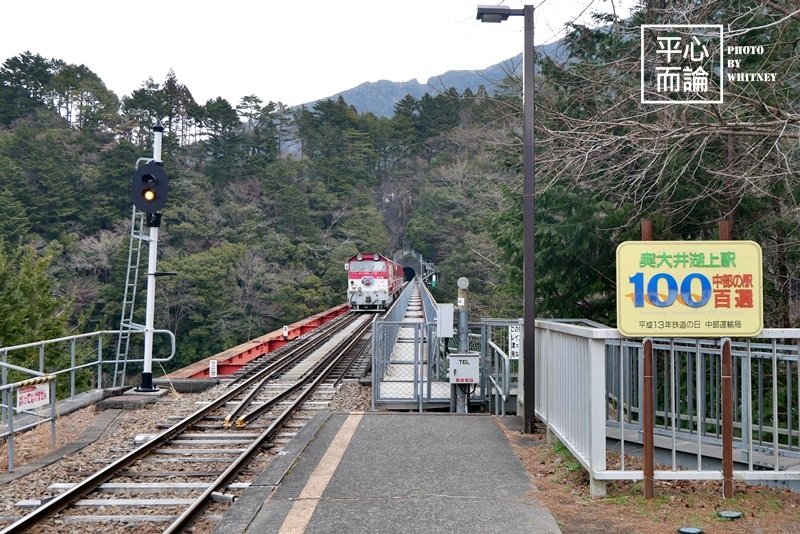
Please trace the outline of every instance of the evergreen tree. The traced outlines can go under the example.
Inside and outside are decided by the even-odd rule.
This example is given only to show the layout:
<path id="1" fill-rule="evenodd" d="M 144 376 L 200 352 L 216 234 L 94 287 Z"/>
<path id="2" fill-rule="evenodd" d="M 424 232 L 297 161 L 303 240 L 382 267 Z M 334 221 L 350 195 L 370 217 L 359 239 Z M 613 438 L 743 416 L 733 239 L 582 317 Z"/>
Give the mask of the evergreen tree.
<path id="1" fill-rule="evenodd" d="M 0 239 L 0 310 L 0 347 L 4 347 L 63 336 L 66 332 L 67 322 L 70 316 L 68 302 L 54 294 L 55 283 L 47 273 L 53 258 L 48 250 L 40 257 L 31 246 L 9 246 Z"/>
<path id="2" fill-rule="evenodd" d="M 63 61 L 57 60 L 52 62 L 53 68 L 53 76 L 48 86 L 49 97 L 55 110 L 69 123 L 76 128 L 88 131 L 114 132 L 118 118 L 119 100 L 115 94 L 107 89 L 101 79 L 85 65 L 66 65 Z"/>
<path id="3" fill-rule="evenodd" d="M 227 100 L 217 96 L 217 98 L 208 100 L 202 110 L 202 122 L 207 135 L 207 140 L 203 143 L 206 149 L 207 162 L 205 171 L 215 182 L 223 183 L 234 178 L 234 169 L 239 160 L 241 152 L 241 146 L 239 142 L 239 119 L 234 109 Z"/>
<path id="4" fill-rule="evenodd" d="M 261 99 L 252 94 L 243 98 L 237 108 L 237 113 L 243 121 L 243 145 L 242 149 L 243 165 L 246 174 L 255 174 L 269 164 L 275 161 L 279 157 L 278 123 L 278 113 L 279 105 L 272 102 L 263 107 Z"/>
<path id="5" fill-rule="evenodd" d="M 200 107 L 195 101 L 188 87 L 179 83 L 174 71 L 170 70 L 162 88 L 163 100 L 165 107 L 166 116 L 164 117 L 165 137 L 176 146 L 184 146 L 192 140 L 192 132 L 201 112 Z"/>
<path id="6" fill-rule="evenodd" d="M 133 91 L 131 95 L 122 98 L 122 109 L 125 122 L 125 127 L 128 131 L 126 137 L 130 141 L 137 145 L 142 150 L 146 150 L 151 139 L 151 131 L 154 124 L 161 119 L 170 115 L 170 107 L 159 84 L 149 77 L 138 90 Z"/>
<path id="7" fill-rule="evenodd" d="M 28 116 L 38 109 L 44 109 L 46 105 L 46 89 L 52 77 L 50 62 L 38 54 L 27 51 L 19 55 L 6 60 L 0 68 L 0 124 L 10 125 L 16 119 Z"/>
<path id="8" fill-rule="evenodd" d="M 3 215 L 0 218 L 0 239 L 12 244 L 20 243 L 24 242 L 29 236 L 31 226 L 25 206 L 14 196 L 9 189 L 0 189 L 0 211 Z"/>

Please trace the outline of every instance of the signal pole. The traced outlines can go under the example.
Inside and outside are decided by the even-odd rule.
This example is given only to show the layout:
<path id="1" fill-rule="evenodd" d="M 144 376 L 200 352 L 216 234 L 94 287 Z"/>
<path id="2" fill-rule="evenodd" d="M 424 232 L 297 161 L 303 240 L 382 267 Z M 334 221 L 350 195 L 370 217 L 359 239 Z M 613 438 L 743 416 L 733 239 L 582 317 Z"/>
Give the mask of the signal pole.
<path id="1" fill-rule="evenodd" d="M 469 354 L 469 281 L 466 277 L 461 277 L 457 280 L 458 294 L 457 292 L 458 324 L 458 349 L 461 354 Z M 461 384 L 456 384 L 456 413 L 468 413 L 468 397 L 467 392 L 462 388 L 470 386 Z"/>
<path id="2" fill-rule="evenodd" d="M 146 224 L 150 227 L 148 257 L 145 328 L 144 339 L 144 360 L 140 386 L 136 388 L 136 392 L 155 392 L 159 389 L 153 385 L 152 372 L 153 339 L 154 327 L 155 294 L 158 238 L 161 219 L 160 212 L 146 213 Z M 163 132 L 164 128 L 158 120 L 153 128 L 154 135 L 153 158 L 154 163 L 161 165 L 161 153 Z"/>

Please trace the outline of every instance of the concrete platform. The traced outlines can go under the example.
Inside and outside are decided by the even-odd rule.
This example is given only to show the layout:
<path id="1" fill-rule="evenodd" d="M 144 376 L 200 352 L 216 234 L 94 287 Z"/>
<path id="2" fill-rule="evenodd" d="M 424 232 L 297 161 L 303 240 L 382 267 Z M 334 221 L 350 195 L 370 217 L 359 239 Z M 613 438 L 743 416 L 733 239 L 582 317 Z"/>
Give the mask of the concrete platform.
<path id="1" fill-rule="evenodd" d="M 144 409 L 149 405 L 154 403 L 161 397 L 165 396 L 170 391 L 166 388 L 161 388 L 151 392 L 139 392 L 134 388 L 129 388 L 122 395 L 118 395 L 105 398 L 97 403 L 97 410 L 116 409 Z"/>
<path id="2" fill-rule="evenodd" d="M 369 413 L 334 413 L 325 411 L 317 414 L 232 507 L 214 531 L 219 534 L 248 533 L 329 533 L 366 532 L 397 533 L 468 532 L 473 533 L 506 532 L 548 534 L 560 532 L 554 518 L 536 499 L 536 487 L 493 417 L 484 415 Z"/>
<path id="3" fill-rule="evenodd" d="M 153 380 L 153 385 L 161 389 L 167 389 L 172 388 L 179 393 L 196 393 L 204 391 L 213 387 L 220 383 L 220 378 L 158 378 Z"/>

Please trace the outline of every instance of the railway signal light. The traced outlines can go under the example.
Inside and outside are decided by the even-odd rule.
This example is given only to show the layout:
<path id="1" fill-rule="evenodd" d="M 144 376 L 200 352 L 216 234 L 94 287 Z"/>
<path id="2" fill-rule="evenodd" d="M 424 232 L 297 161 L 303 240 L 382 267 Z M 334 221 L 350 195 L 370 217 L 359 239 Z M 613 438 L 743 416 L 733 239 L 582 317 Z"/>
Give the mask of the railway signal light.
<path id="1" fill-rule="evenodd" d="M 150 214 L 158 212 L 163 208 L 166 202 L 168 187 L 168 177 L 160 163 L 155 162 L 151 162 L 138 168 L 133 175 L 131 183 L 131 196 L 133 203 L 139 211 Z"/>

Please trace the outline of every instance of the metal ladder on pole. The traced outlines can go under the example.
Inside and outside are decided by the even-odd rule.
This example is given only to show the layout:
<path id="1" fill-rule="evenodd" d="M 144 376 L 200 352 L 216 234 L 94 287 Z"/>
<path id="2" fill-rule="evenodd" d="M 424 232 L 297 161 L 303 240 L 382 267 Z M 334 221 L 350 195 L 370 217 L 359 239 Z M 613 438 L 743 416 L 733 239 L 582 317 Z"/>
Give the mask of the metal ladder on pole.
<path id="1" fill-rule="evenodd" d="M 145 232 L 145 216 L 144 212 L 138 212 L 133 206 L 132 213 L 128 260 L 125 288 L 121 309 L 120 323 L 112 387 L 123 386 L 125 378 L 127 363 L 130 347 L 131 331 L 144 331 L 144 326 L 133 322 L 134 312 L 141 257 L 142 243 L 149 240 L 149 234 Z"/>

